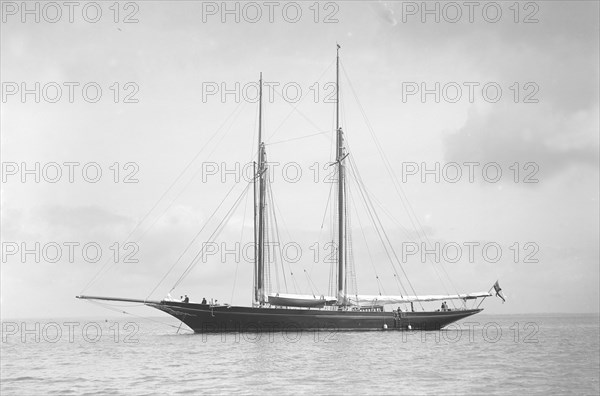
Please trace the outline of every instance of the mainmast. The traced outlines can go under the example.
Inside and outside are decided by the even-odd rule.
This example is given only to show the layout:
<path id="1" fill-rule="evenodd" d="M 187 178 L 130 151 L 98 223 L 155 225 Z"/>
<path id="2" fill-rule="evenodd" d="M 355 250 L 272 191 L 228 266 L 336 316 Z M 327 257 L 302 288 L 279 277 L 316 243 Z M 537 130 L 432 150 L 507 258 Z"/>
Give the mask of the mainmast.
<path id="1" fill-rule="evenodd" d="M 343 133 L 339 123 L 339 52 L 340 46 L 338 43 L 336 53 L 336 160 L 338 168 L 338 264 L 338 287 L 337 296 L 338 304 L 342 305 L 346 305 L 345 278 L 346 269 L 345 250 L 345 219 L 344 170 L 343 160 L 345 157 L 344 152 Z"/>
<path id="2" fill-rule="evenodd" d="M 262 72 L 259 81 L 259 106 L 258 129 L 258 162 L 255 166 L 254 190 L 255 244 L 255 302 L 261 305 L 265 302 L 264 285 L 264 204 L 265 199 L 266 155 L 264 144 L 262 141 Z"/>

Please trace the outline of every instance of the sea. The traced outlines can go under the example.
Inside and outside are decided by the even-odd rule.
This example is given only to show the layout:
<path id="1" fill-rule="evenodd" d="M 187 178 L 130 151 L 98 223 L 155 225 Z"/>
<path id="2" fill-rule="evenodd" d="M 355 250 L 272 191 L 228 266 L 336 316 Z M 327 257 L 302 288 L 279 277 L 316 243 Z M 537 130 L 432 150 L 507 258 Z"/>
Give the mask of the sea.
<path id="1" fill-rule="evenodd" d="M 548 314 L 544 315 L 478 315 L 459 322 L 445 330 L 428 332 L 383 330 L 370 332 L 298 331 L 291 329 L 263 333 L 195 334 L 175 320 L 126 316 L 100 319 L 2 320 L 0 395 L 193 395 L 197 394 L 298 395 L 494 395 L 517 394 L 540 395 L 598 395 L 600 370 L 599 315 Z"/>

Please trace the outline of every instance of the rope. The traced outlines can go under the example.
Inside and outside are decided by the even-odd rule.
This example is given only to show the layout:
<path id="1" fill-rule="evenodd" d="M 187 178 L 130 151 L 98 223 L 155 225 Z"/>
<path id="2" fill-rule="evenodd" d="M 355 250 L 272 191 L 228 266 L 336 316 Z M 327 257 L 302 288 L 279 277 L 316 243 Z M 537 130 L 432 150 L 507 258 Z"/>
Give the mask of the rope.
<path id="1" fill-rule="evenodd" d="M 375 211 L 373 209 L 366 191 L 363 187 L 362 180 L 354 163 L 353 158 L 351 158 L 350 161 L 352 175 L 358 186 L 358 189 L 361 195 L 363 204 L 364 204 L 366 209 L 378 235 L 389 261 L 395 275 L 398 275 L 397 271 L 394 265 L 392 256 L 390 252 L 393 248 L 387 245 L 384 236 L 386 236 Z M 408 294 L 406 289 L 400 280 L 401 289 L 400 290 L 401 294 Z"/>
<path id="2" fill-rule="evenodd" d="M 266 144 L 267 145 L 273 145 L 285 143 L 298 140 L 305 139 L 307 138 L 321 135 L 331 133 L 330 131 L 323 131 L 325 132 L 320 132 L 312 134 L 299 137 L 291 138 L 286 140 L 282 140 Z"/>
<path id="3" fill-rule="evenodd" d="M 179 329 L 182 325 L 177 326 L 167 323 L 160 321 L 155 320 L 148 317 L 144 317 L 139 315 L 133 314 L 129 312 L 121 310 L 116 309 L 112 306 L 108 304 L 92 300 L 85 300 L 89 303 L 95 304 L 100 306 L 105 309 L 124 314 L 129 315 L 160 324 L 171 327 Z M 146 304 L 136 304 L 137 306 L 144 305 Z M 193 331 L 190 332 L 193 333 Z M 186 330 L 189 331 L 191 330 Z"/>
<path id="4" fill-rule="evenodd" d="M 244 214 L 242 222 L 241 232 L 240 239 L 240 249 L 243 249 L 243 238 L 245 227 L 246 221 L 246 217 L 248 202 L 249 194 L 247 194 L 246 197 L 244 208 Z M 231 298 L 230 297 L 231 304 L 233 304 L 233 300 L 234 294 L 236 287 L 238 271 L 240 262 L 245 258 L 241 257 L 240 258 L 236 264 L 236 269 L 235 269 L 233 285 L 232 289 Z"/>
<path id="5" fill-rule="evenodd" d="M 311 120 L 298 110 L 298 106 L 309 94 L 310 90 L 307 90 L 306 93 L 300 99 L 296 104 L 292 104 L 276 91 L 274 91 L 279 97 L 283 98 L 285 103 L 288 103 L 292 108 L 290 111 L 273 132 L 268 138 L 270 141 L 281 128 L 292 114 L 296 112 L 304 118 L 310 123 L 318 129 L 320 128 L 314 124 Z M 329 65 L 321 74 L 316 81 L 319 82 L 335 62 L 333 60 Z"/>
<path id="6" fill-rule="evenodd" d="M 270 183 L 268 183 L 268 197 L 270 205 L 271 212 L 274 229 L 275 234 L 274 237 L 278 243 L 278 249 L 279 255 L 281 262 L 281 267 L 284 284 L 285 289 L 287 294 L 288 288 L 286 276 L 286 273 L 282 251 L 281 240 L 279 231 L 279 227 L 277 215 L 278 208 L 276 202 L 273 197 L 273 193 L 272 188 Z M 286 228 L 286 230 L 289 238 L 289 233 Z M 278 277 L 278 271 L 276 276 Z M 279 279 L 276 280 L 279 282 Z M 290 271 L 291 274 L 291 268 Z M 279 289 L 279 283 L 278 286 Z"/>
<path id="7" fill-rule="evenodd" d="M 171 266 L 152 290 L 146 298 L 147 300 L 162 283 L 166 278 L 172 271 L 176 265 L 180 262 L 183 257 L 195 242 L 200 235 L 207 226 L 212 219 L 216 214 L 233 190 L 238 184 L 234 184 L 221 201 L 217 207 L 198 232 L 193 238 L 183 251 L 178 258 Z"/>
<path id="8" fill-rule="evenodd" d="M 365 246 L 369 257 L 369 261 L 377 278 L 379 294 L 380 296 L 383 288 L 381 284 L 377 270 L 374 264 L 373 259 L 369 245 L 367 241 L 359 214 L 352 195 L 350 192 L 351 201 L 358 221 L 361 234 L 365 243 Z"/>
<path id="9" fill-rule="evenodd" d="M 236 200 L 234 204 L 226 214 L 225 218 L 220 222 L 216 229 L 209 238 L 208 242 L 213 242 L 216 237 L 218 236 L 230 219 L 232 215 L 235 211 L 239 205 L 242 199 L 247 192 L 251 183 L 248 183 L 240 195 Z M 204 246 L 196 255 L 183 273 L 175 283 L 173 287 L 169 290 L 171 291 L 175 289 L 185 278 L 191 271 L 195 265 L 196 265 L 204 251 Z"/>
<path id="10" fill-rule="evenodd" d="M 240 102 L 236 108 L 231 112 L 225 120 L 213 134 L 208 141 L 187 164 L 167 189 L 160 197 L 151 208 L 134 227 L 127 236 L 122 244 L 119 245 L 119 249 L 131 241 L 130 239 L 135 232 L 139 229 L 142 224 L 148 217 L 158 206 L 166 196 L 174 187 L 191 166 L 228 122 L 233 117 L 236 119 L 239 114 L 238 110 L 242 107 L 243 102 Z M 104 272 L 111 268 L 115 263 L 114 262 L 109 267 L 110 258 L 107 258 L 102 266 L 84 287 L 81 292 L 82 294 L 94 283 L 98 280 L 102 272 Z M 171 201 L 167 207 L 157 219 L 151 224 L 149 228 L 144 231 L 137 242 L 139 242 L 142 238 L 166 212 L 181 193 L 181 191 L 175 199 Z M 184 186 L 184 190 L 189 184 L 189 182 Z M 227 133 L 231 128 L 231 127 L 225 132 Z"/>
<path id="11" fill-rule="evenodd" d="M 397 181 L 397 177 L 379 142 L 367 117 L 363 107 L 360 102 L 352 84 L 345 70 L 342 65 L 342 69 L 357 103 L 369 131 L 374 141 L 388 173 L 390 176 L 396 192 L 400 198 L 402 204 L 409 215 L 410 220 L 419 237 L 421 237 L 421 232 L 429 244 L 431 244 L 418 219 L 403 190 Z M 440 266 L 444 272 L 450 284 L 455 290 L 457 294 L 459 294 L 457 289 L 452 282 L 444 266 Z M 446 291 L 447 294 L 449 294 L 445 286 L 442 281 L 442 285 Z M 435 264 L 433 269 L 437 271 Z"/>

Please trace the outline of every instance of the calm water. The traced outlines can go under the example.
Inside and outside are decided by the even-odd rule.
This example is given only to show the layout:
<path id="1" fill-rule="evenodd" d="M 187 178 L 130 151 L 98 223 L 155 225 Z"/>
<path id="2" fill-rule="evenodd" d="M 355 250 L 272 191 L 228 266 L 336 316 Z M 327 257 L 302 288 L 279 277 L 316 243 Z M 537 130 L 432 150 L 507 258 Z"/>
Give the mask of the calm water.
<path id="1" fill-rule="evenodd" d="M 228 394 L 233 392 L 245 394 L 576 394 L 598 395 L 600 366 L 599 315 L 478 316 L 461 322 L 457 327 L 446 332 L 416 333 L 387 332 L 343 333 L 318 332 L 229 335 L 193 335 L 154 321 L 124 318 L 105 321 L 61 320 L 37 322 L 27 321 L 25 330 L 21 321 L 4 321 L 2 327 L 0 394 L 5 395 L 66 394 Z"/>

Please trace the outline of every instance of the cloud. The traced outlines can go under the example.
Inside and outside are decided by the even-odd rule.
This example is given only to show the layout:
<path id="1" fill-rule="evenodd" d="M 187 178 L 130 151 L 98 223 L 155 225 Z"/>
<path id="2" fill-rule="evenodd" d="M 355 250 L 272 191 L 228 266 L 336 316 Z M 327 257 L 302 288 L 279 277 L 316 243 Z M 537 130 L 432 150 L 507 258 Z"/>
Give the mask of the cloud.
<path id="1" fill-rule="evenodd" d="M 470 161 L 483 163 L 497 162 L 505 169 L 515 162 L 519 162 L 521 167 L 528 162 L 534 162 L 539 165 L 541 174 L 548 177 L 572 166 L 587 166 L 598 167 L 598 142 L 594 131 L 598 130 L 597 122 L 598 116 L 597 108 L 568 114 L 551 113 L 549 106 L 541 109 L 534 107 L 521 107 L 508 105 L 496 108 L 489 112 L 473 110 L 464 126 L 454 133 L 447 134 L 444 139 L 445 157 L 447 161 L 463 162 Z"/>
<path id="2" fill-rule="evenodd" d="M 50 205 L 44 207 L 37 211 L 40 220 L 54 226 L 61 226 L 78 229 L 91 227 L 100 228 L 120 227 L 130 223 L 131 219 L 126 216 L 121 215 L 97 206 L 78 206 L 74 207 L 57 205 Z"/>
<path id="3" fill-rule="evenodd" d="M 383 19 L 384 21 L 392 26 L 396 26 L 398 23 L 395 14 L 395 10 L 389 3 L 380 1 L 371 5 L 371 8 L 379 18 Z"/>

